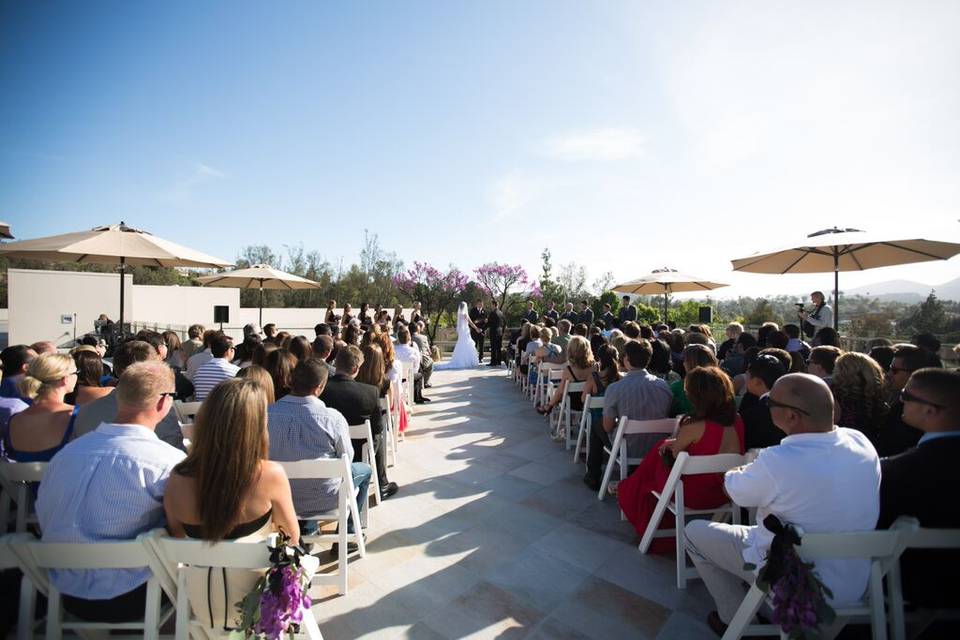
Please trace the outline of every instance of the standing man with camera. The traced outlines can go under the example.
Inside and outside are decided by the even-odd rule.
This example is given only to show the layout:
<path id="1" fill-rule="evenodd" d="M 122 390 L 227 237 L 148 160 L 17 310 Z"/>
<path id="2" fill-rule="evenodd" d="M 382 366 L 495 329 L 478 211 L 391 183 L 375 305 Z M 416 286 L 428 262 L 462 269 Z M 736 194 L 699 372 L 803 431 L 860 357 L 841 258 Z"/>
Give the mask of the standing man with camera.
<path id="1" fill-rule="evenodd" d="M 798 309 L 798 313 L 805 336 L 812 338 L 820 328 L 833 326 L 833 317 L 832 308 L 826 302 L 824 295 L 821 291 L 814 291 L 810 296 L 811 301 L 814 305 L 814 309 L 808 313 L 803 307 L 802 303 L 797 303 Z"/>

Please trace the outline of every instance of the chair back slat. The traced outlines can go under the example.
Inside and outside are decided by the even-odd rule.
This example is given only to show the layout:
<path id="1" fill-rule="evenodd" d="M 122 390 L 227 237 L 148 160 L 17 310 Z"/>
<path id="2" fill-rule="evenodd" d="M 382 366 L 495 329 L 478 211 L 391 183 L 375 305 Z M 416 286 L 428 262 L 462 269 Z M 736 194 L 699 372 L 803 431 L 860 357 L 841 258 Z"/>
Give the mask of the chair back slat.
<path id="1" fill-rule="evenodd" d="M 212 543 L 205 541 L 176 539 L 164 536 L 158 536 L 152 541 L 160 551 L 162 559 L 174 567 L 179 563 L 200 567 L 220 567 L 246 569 L 262 569 L 270 566 L 270 554 L 267 541 L 247 542 L 232 541 Z"/>
<path id="2" fill-rule="evenodd" d="M 673 434 L 678 422 L 675 418 L 666 418 L 665 419 L 643 420 L 631 420 L 627 419 L 623 429 L 623 435 L 638 434 Z"/>
<path id="3" fill-rule="evenodd" d="M 149 566 L 149 558 L 145 548 L 140 541 L 126 541 L 122 542 L 86 543 L 64 543 L 34 542 L 27 545 L 37 566 L 41 568 L 70 569 L 76 570 L 91 569 L 120 569 L 144 567 Z"/>
<path id="4" fill-rule="evenodd" d="M 891 555 L 896 551 L 899 538 L 899 532 L 889 530 L 883 531 L 848 532 L 842 533 L 803 533 L 801 543 L 797 548 L 799 555 L 805 559 L 877 558 Z"/>
<path id="5" fill-rule="evenodd" d="M 290 480 L 297 479 L 343 478 L 349 476 L 350 470 L 349 462 L 345 460 L 345 455 L 340 458 L 324 458 L 295 461 L 279 461 L 287 476 Z"/>
<path id="6" fill-rule="evenodd" d="M 0 464 L 0 478 L 6 483 L 16 484 L 23 483 L 37 482 L 41 481 L 48 464 L 45 462 L 24 462 L 20 463 L 12 462 L 4 462 Z"/>
<path id="7" fill-rule="evenodd" d="M 196 414 L 197 414 L 202 403 L 201 401 L 187 402 L 176 400 L 174 402 L 174 407 L 178 420 L 182 424 L 189 424 L 193 422 Z"/>
<path id="8" fill-rule="evenodd" d="M 584 410 L 597 409 L 602 409 L 604 406 L 604 396 L 596 396 L 588 395 L 584 403 Z"/>
<path id="9" fill-rule="evenodd" d="M 739 454 L 721 454 L 707 455 L 703 456 L 699 455 L 691 456 L 688 452 L 683 452 L 677 457 L 678 461 L 685 456 L 685 461 L 682 468 L 683 475 L 688 475 L 714 473 L 721 473 L 746 464 L 746 456 Z"/>

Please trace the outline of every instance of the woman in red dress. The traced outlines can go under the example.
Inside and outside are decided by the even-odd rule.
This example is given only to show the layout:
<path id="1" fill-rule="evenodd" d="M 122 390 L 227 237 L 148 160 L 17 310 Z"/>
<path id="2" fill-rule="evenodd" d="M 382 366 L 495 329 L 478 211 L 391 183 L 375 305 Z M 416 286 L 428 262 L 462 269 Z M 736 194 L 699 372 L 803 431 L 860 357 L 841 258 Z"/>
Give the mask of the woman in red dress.
<path id="1" fill-rule="evenodd" d="M 743 424 L 736 410 L 732 382 L 725 372 L 715 366 L 697 367 L 686 374 L 684 382 L 685 393 L 693 408 L 692 415 L 685 416 L 675 438 L 665 439 L 652 448 L 637 469 L 618 486 L 618 499 L 621 509 L 642 537 L 658 501 L 651 491 L 662 491 L 670 473 L 673 460 L 684 450 L 691 455 L 712 455 L 720 453 L 744 453 L 744 437 Z M 684 477 L 684 504 L 691 509 L 707 509 L 721 506 L 729 501 L 723 490 L 723 474 L 702 474 Z M 651 548 L 652 552 L 664 552 L 672 550 L 676 544 L 673 537 L 655 538 Z M 672 529 L 673 516 L 666 512 L 659 528 Z"/>

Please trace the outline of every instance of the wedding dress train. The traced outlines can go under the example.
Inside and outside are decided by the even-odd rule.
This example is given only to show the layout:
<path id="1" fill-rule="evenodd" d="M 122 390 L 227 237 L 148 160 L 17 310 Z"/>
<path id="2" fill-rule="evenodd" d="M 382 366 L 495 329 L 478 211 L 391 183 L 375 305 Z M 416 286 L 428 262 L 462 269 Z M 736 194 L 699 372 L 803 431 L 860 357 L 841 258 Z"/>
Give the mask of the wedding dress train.
<path id="1" fill-rule="evenodd" d="M 470 333 L 466 302 L 461 302 L 457 315 L 457 341 L 452 355 L 449 361 L 439 364 L 435 368 L 440 370 L 451 369 L 460 369 L 475 368 L 480 365 L 477 350 Z"/>

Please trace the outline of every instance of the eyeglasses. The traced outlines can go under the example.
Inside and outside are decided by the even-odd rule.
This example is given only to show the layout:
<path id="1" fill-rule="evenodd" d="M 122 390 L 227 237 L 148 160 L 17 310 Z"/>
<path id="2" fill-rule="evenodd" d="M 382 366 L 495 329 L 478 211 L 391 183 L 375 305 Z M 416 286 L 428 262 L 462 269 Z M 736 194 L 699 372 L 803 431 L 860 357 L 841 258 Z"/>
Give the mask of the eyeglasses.
<path id="1" fill-rule="evenodd" d="M 915 369 L 910 369 L 902 368 L 894 366 L 890 366 L 889 372 L 894 375 L 901 372 L 906 373 L 911 373 L 915 371 Z"/>
<path id="2" fill-rule="evenodd" d="M 791 409 L 808 416 L 810 415 L 808 411 L 798 407 L 791 405 L 779 402 L 770 397 L 769 393 L 761 396 L 760 401 L 762 405 L 771 408 L 780 408 Z"/>
<path id="3" fill-rule="evenodd" d="M 899 392 L 899 398 L 903 403 L 910 402 L 914 402 L 929 405 L 941 410 L 946 408 L 945 406 L 940 404 L 929 401 L 919 397 L 909 392 L 905 388 Z"/>

